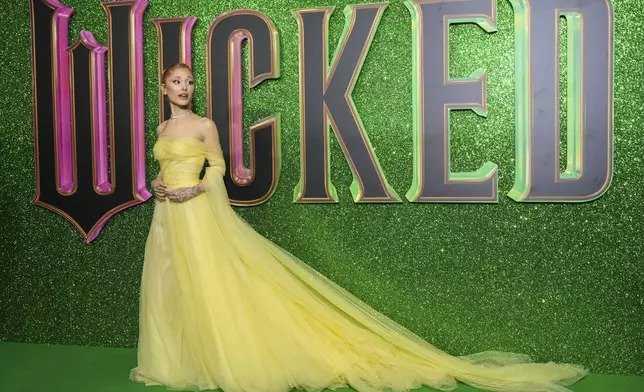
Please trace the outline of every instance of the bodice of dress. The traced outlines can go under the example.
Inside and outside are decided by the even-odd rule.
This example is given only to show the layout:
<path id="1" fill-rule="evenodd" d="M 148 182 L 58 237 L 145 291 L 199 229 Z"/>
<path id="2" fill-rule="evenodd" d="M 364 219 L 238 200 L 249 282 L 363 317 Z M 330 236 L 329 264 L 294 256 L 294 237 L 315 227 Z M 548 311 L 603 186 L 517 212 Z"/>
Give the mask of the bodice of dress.
<path id="1" fill-rule="evenodd" d="M 198 184 L 200 179 L 199 177 L 204 165 L 206 157 L 206 149 L 204 143 L 196 138 L 179 136 L 175 137 L 171 136 L 163 136 L 158 138 L 153 150 L 155 159 L 160 163 L 161 172 L 164 184 L 170 189 L 193 186 Z"/>

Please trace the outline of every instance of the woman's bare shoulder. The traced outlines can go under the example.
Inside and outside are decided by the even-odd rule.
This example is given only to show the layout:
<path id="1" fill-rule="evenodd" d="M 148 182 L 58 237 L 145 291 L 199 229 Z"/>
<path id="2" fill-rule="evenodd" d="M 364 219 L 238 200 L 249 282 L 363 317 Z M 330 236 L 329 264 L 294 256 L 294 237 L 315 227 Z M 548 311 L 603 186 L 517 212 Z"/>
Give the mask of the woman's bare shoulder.
<path id="1" fill-rule="evenodd" d="M 216 125 L 215 124 L 210 118 L 206 117 L 200 117 L 199 121 L 198 119 L 200 125 L 199 130 L 202 137 L 206 138 L 214 133 L 216 133 L 217 129 Z"/>
<path id="2" fill-rule="evenodd" d="M 168 120 L 164 121 L 157 126 L 156 133 L 157 137 L 161 136 L 161 135 L 165 129 L 168 123 Z"/>
<path id="3" fill-rule="evenodd" d="M 215 124 L 210 118 L 206 117 L 200 117 L 199 120 L 202 126 L 206 128 L 216 128 Z"/>

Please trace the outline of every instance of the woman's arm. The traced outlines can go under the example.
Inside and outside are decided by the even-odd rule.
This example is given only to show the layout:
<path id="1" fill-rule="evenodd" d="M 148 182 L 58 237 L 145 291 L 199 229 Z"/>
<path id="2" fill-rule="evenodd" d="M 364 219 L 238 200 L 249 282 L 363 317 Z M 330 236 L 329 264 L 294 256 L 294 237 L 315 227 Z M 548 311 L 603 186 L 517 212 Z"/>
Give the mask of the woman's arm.
<path id="1" fill-rule="evenodd" d="M 151 183 L 151 185 L 156 196 L 161 199 L 165 199 L 167 190 L 163 182 L 162 173 L 160 169 L 157 176 Z M 165 127 L 165 122 L 157 126 L 157 138 Z"/>
<path id="2" fill-rule="evenodd" d="M 226 168 L 222 150 L 219 140 L 218 131 L 214 122 L 209 119 L 204 119 L 205 121 L 202 133 L 203 140 L 206 148 L 207 159 L 209 163 L 209 170 L 213 170 L 217 172 L 221 175 L 225 175 Z"/>

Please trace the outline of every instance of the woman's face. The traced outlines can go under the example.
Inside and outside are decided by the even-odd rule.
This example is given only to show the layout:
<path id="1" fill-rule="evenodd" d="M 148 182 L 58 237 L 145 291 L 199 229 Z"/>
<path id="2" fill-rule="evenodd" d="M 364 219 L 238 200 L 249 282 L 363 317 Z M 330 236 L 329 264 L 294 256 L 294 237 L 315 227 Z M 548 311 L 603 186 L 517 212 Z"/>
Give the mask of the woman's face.
<path id="1" fill-rule="evenodd" d="M 189 69 L 183 68 L 178 68 L 171 71 L 165 80 L 163 86 L 162 84 L 163 93 L 167 95 L 171 103 L 180 107 L 189 107 L 194 93 L 194 85 L 193 74 Z"/>

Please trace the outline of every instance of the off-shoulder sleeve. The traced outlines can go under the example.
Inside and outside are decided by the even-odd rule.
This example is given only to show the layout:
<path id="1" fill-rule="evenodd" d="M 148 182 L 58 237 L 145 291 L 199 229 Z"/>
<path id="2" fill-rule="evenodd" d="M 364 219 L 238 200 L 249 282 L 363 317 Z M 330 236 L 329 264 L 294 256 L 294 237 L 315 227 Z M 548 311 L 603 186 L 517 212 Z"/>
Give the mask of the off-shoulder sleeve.
<path id="1" fill-rule="evenodd" d="M 209 165 L 208 171 L 215 171 L 223 176 L 226 171 L 225 161 L 219 140 L 217 129 L 215 125 L 211 120 L 207 120 L 207 123 L 204 138 L 204 142 L 206 149 L 206 155 Z"/>

